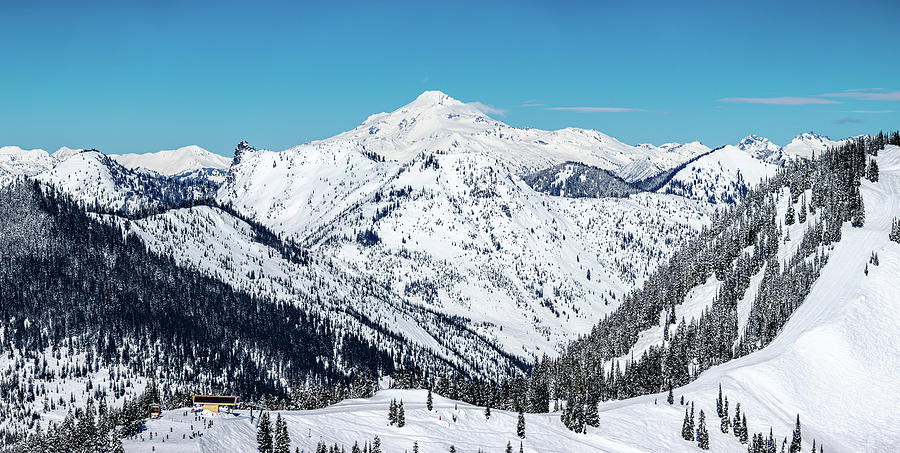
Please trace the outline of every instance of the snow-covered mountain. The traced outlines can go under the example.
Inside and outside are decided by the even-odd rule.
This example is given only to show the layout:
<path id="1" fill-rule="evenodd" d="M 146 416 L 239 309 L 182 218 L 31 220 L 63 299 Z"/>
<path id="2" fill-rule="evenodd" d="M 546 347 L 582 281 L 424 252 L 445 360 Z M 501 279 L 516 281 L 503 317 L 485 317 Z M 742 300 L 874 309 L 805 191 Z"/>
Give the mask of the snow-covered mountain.
<path id="1" fill-rule="evenodd" d="M 803 304 L 798 307 L 773 342 L 761 350 L 707 370 L 691 383 L 673 390 L 673 404 L 668 404 L 666 392 L 599 404 L 597 427 L 588 426 L 582 435 L 565 429 L 558 413 L 524 415 L 524 439 L 517 436 L 517 413 L 494 409 L 487 419 L 484 408 L 434 395 L 431 411 L 426 406 L 426 390 L 382 390 L 372 398 L 348 400 L 322 409 L 306 411 L 272 411 L 286 420 L 292 446 L 311 451 L 321 443 L 350 449 L 356 441 L 361 445 L 378 437 L 384 451 L 412 450 L 414 441 L 422 452 L 447 451 L 452 444 L 458 451 L 503 450 L 509 442 L 517 452 L 520 441 L 524 452 L 637 452 L 641 451 L 698 452 L 697 442 L 681 438 L 685 411 L 705 412 L 710 451 L 742 453 L 749 448 L 731 431 L 721 432 L 715 404 L 720 389 L 729 402 L 730 416 L 739 402 L 749 434 L 773 432 L 776 450 L 783 441 L 789 444 L 798 414 L 802 425 L 802 451 L 811 451 L 812 445 L 834 452 L 888 452 L 900 441 L 900 431 L 895 428 L 895 410 L 900 404 L 900 353 L 895 346 L 900 340 L 900 307 L 894 297 L 900 293 L 900 244 L 889 240 L 892 224 L 900 215 L 900 146 L 889 146 L 876 157 L 880 167 L 879 182 L 863 181 L 860 188 L 869 215 L 862 229 L 844 223 L 841 241 L 832 247 L 829 258 Z M 126 452 L 241 449 L 250 451 L 256 444 L 256 430 L 246 410 L 237 415 L 205 415 L 214 425 L 202 427 L 203 437 L 190 437 L 193 415 L 185 417 L 179 408 L 148 424 L 149 431 L 176 434 L 165 441 L 144 436 L 124 441 Z M 693 290 L 676 314 L 678 319 L 696 317 L 713 302 L 718 286 L 714 278 Z M 816 213 L 785 228 L 779 241 L 778 259 L 787 259 L 799 247 L 805 231 L 821 219 Z M 647 331 L 629 355 L 638 357 L 650 344 L 666 341 L 661 326 Z M 764 269 L 750 279 L 750 287 L 737 308 L 743 320 L 757 293 Z M 389 425 L 385 420 L 391 400 L 404 401 L 406 426 Z M 777 198 L 779 218 L 795 203 L 787 189 Z"/>
<path id="2" fill-rule="evenodd" d="M 846 141 L 845 140 L 837 141 L 832 140 L 825 136 L 819 135 L 812 132 L 800 134 L 793 138 L 791 142 L 783 147 L 783 153 L 785 157 L 792 158 L 810 158 L 821 153 L 827 149 L 837 146 Z"/>
<path id="3" fill-rule="evenodd" d="M 689 162 L 676 172 L 659 191 L 713 203 L 732 203 L 740 199 L 741 195 L 767 177 L 771 177 L 778 168 L 797 158 L 808 159 L 847 141 L 834 141 L 822 136 L 810 132 L 797 135 L 788 145 L 781 147 L 775 144 L 768 139 L 754 135 L 748 136 L 735 145 L 726 145 Z"/>
<path id="4" fill-rule="evenodd" d="M 803 424 L 804 452 L 815 438 L 828 451 L 890 451 L 900 440 L 900 433 L 892 419 L 900 402 L 900 382 L 897 378 L 900 356 L 893 345 L 900 341 L 900 307 L 895 302 L 900 290 L 900 244 L 889 240 L 892 224 L 900 215 L 900 146 L 889 146 L 876 157 L 880 168 L 879 182 L 862 181 L 861 189 L 867 213 L 865 225 L 858 229 L 844 223 L 841 241 L 836 244 L 810 293 L 771 343 L 762 350 L 705 371 L 697 380 L 674 392 L 677 400 L 682 395 L 707 413 L 714 414 L 719 383 L 733 405 L 739 401 L 752 431 L 768 433 L 771 426 L 779 439 L 790 435 L 798 413 Z M 665 404 L 665 393 L 601 405 L 601 434 L 608 432 L 645 451 L 694 451 L 696 444 L 678 439 L 685 407 Z M 786 228 L 778 256 L 787 259 L 800 243 L 803 233 L 816 220 L 810 216 L 806 223 L 797 223 Z M 745 451 L 747 447 L 736 442 L 733 434 L 721 434 L 717 428 L 718 420 L 712 415 L 711 444 L 713 451 Z M 675 314 L 679 317 L 696 317 L 712 300 L 712 293 L 688 300 Z M 660 435 L 644 436 L 630 429 L 628 423 L 636 417 L 652 417 Z M 756 295 L 763 272 L 754 277 L 738 312 L 746 314 Z M 662 329 L 654 329 L 655 334 L 648 331 L 634 352 L 637 356 L 651 341 L 662 342 Z M 787 192 L 779 201 L 779 216 L 783 216 L 791 202 Z"/>
<path id="5" fill-rule="evenodd" d="M 189 200 L 207 198 L 215 188 L 207 184 L 189 184 L 154 174 L 127 169 L 108 156 L 95 150 L 88 150 L 72 154 L 66 153 L 66 159 L 57 162 L 51 167 L 37 174 L 34 178 L 65 193 L 82 202 L 94 211 L 131 213 L 146 209 L 177 205 Z"/>
<path id="6" fill-rule="evenodd" d="M 771 142 L 749 141 L 750 136 L 737 146 L 727 145 L 702 156 L 688 164 L 673 175 L 659 191 L 663 193 L 673 194 L 711 203 L 733 203 L 764 178 L 773 174 L 780 166 L 776 163 L 772 163 L 771 158 L 776 155 L 770 146 Z"/>
<path id="7" fill-rule="evenodd" d="M 466 319 L 471 327 L 512 354 L 529 358 L 554 353 L 556 345 L 589 328 L 594 318 L 616 307 L 619 295 L 643 279 L 649 269 L 668 256 L 673 239 L 690 235 L 706 222 L 706 205 L 662 194 L 641 194 L 628 199 L 574 199 L 538 194 L 491 153 L 465 152 L 420 155 L 406 162 L 383 161 L 354 141 L 328 140 L 278 152 L 258 151 L 242 143 L 225 184 L 219 189 L 218 200 L 275 231 L 333 259 L 352 274 L 362 275 L 437 312 Z"/>
<path id="8" fill-rule="evenodd" d="M 192 319 L 233 295 L 253 327 L 220 315 L 206 333 L 185 325 L 153 324 L 155 337 L 142 339 L 139 324 L 124 324 L 149 365 L 122 365 L 129 348 L 82 336 L 66 344 L 47 344 L 32 324 L 33 313 L 6 318 L 0 341 L 10 344 L 8 331 L 35 333 L 44 351 L 34 354 L 19 347 L 0 364 L 27 363 L 7 370 L 7 382 L 38 381 L 37 389 L 61 383 L 71 368 L 86 368 L 40 401 L 17 397 L 18 407 L 0 405 L 0 415 L 61 417 L 67 405 L 54 401 L 70 390 L 69 407 L 84 404 L 94 379 L 167 380 L 173 392 L 209 385 L 267 396 L 269 404 L 320 407 L 356 393 L 369 396 L 373 379 L 387 374 L 410 387 L 426 385 L 429 376 L 463 382 L 449 387 L 460 398 L 509 409 L 525 401 L 534 411 L 546 411 L 551 399 L 562 407 L 592 391 L 612 399 L 659 390 L 658 371 L 684 370 L 682 384 L 704 374 L 677 392 L 709 412 L 710 392 L 719 382 L 747 412 L 754 430 L 772 426 L 780 437 L 788 433 L 793 415 L 801 411 L 813 435 L 838 448 L 860 446 L 860 434 L 824 432 L 838 414 L 819 399 L 790 393 L 862 381 L 880 393 L 897 391 L 889 382 L 894 356 L 881 357 L 889 366 L 856 366 L 828 377 L 781 372 L 795 364 L 813 371 L 812 357 L 837 370 L 836 359 L 850 364 L 857 354 L 876 363 L 879 341 L 851 336 L 876 315 L 894 323 L 895 313 L 868 298 L 891 297 L 896 277 L 894 245 L 882 237 L 898 209 L 895 186 L 900 173 L 900 148 L 889 146 L 875 159 L 873 150 L 853 148 L 854 172 L 875 161 L 882 167 L 882 180 L 852 192 L 852 183 L 823 164 L 814 171 L 816 188 L 799 179 L 745 199 L 751 188 L 774 176 L 784 184 L 783 168 L 841 142 L 803 133 L 783 148 L 755 135 L 713 151 L 699 143 L 630 146 L 596 131 L 518 129 L 491 119 L 478 109 L 438 92 L 427 92 L 405 107 L 373 116 L 353 131 L 275 153 L 240 142 L 231 161 L 194 147 L 145 155 L 108 156 L 96 151 L 3 149 L 6 174 L 30 177 L 82 203 L 80 208 L 48 209 L 35 220 L 5 201 L 0 207 L 32 222 L 29 235 L 15 243 L 23 229 L 9 218 L 0 223 L 8 233 L 0 239 L 20 276 L 41 263 L 40 235 L 48 224 L 69 235 L 55 247 L 102 241 L 99 251 L 73 253 L 75 275 L 129 275 L 132 287 L 104 286 L 118 318 L 130 319 L 130 308 L 156 310 L 154 294 L 139 291 L 141 282 L 167 290 L 168 303 L 178 302 L 178 284 L 200 296 L 167 309 Z M 562 433 L 555 415 L 528 416 L 534 428 L 524 448 L 550 452 L 558 446 L 601 451 L 676 451 L 696 448 L 678 437 L 682 408 L 663 405 L 664 395 L 601 404 L 600 428 L 588 428 L 587 436 Z M 715 342 L 719 334 L 764 322 L 754 304 L 781 277 L 776 264 L 806 262 L 836 283 L 819 280 L 802 309 L 814 312 L 766 348 L 763 339 Z M 433 446 L 461 445 L 494 448 L 515 413 L 501 413 L 487 430 L 476 405 L 440 414 L 465 420 L 457 425 L 412 406 L 416 434 L 442 429 Z M 672 319 L 702 317 L 725 299 L 735 307 L 711 329 L 709 319 L 690 347 L 709 340 L 717 355 L 634 372 L 637 362 L 671 345 Z M 313 413 L 286 413 L 296 430 L 310 427 L 304 416 L 331 423 L 330 413 L 371 418 L 387 396 L 404 394 L 420 405 L 421 393 L 392 392 Z M 598 337 L 604 340 L 577 358 L 607 353 L 611 343 L 624 345 L 598 363 L 569 371 L 571 346 Z M 164 368 L 186 369 L 192 338 L 214 352 L 219 363 L 175 377 Z M 244 449 L 252 427 L 222 424 L 226 438 L 211 437 L 202 447 Z M 863 228 L 841 227 L 861 191 L 870 217 Z M 858 418 L 864 404 L 889 413 L 888 403 L 858 390 L 847 410 Z M 280 350 L 260 327 L 275 322 L 292 332 L 294 343 Z M 11 199 L 34 190 L 32 205 L 54 207 L 53 192 L 12 184 Z M 747 447 L 714 432 L 711 444 L 722 451 L 743 451 Z M 77 285 L 88 314 L 102 284 Z M 115 405 L 140 390 L 103 383 Z M 36 286 L 25 296 L 56 300 L 67 292 Z M 385 444 L 400 447 L 401 434 L 381 423 L 365 432 L 396 436 Z M 619 314 L 635 307 L 638 314 L 618 331 L 608 330 Z M 0 434 L 21 434 L 27 425 L 7 417 Z M 784 283 L 795 289 L 816 281 L 804 267 L 802 276 Z M 846 203 L 829 202 L 823 186 L 839 187 Z M 589 384 L 569 379 L 587 370 L 603 377 Z M 884 446 L 896 438 L 892 433 L 864 432 Z M 158 360 L 169 336 L 185 342 Z M 152 262 L 145 276 L 128 273 L 139 261 Z M 727 260 L 710 249 L 724 249 L 713 234 L 736 252 Z M 814 241 L 815 251 L 795 261 L 793 252 Z M 233 378 L 215 371 L 217 364 L 242 370 Z M 320 434 L 330 441 L 351 439 L 327 429 Z M 736 204 L 746 215 L 726 216 L 730 209 L 717 204 Z M 815 343 L 829 344 L 837 359 L 826 357 Z M 665 427 L 649 436 L 634 425 Z M 477 383 L 508 379 L 500 389 Z M 312 345 L 317 352 L 308 358 L 296 351 Z M 703 264 L 687 269 L 682 264 L 700 256 Z M 867 281 L 856 271 L 869 258 Z M 54 279 L 62 288 L 79 279 Z M 662 312 L 640 311 L 665 302 Z M 876 267 L 872 251 L 883 257 Z"/>
<path id="9" fill-rule="evenodd" d="M 33 176 L 49 169 L 56 165 L 56 164 L 81 151 L 64 147 L 51 154 L 41 149 L 23 149 L 17 146 L 2 146 L 0 149 L 0 186 L 4 181 L 8 181 L 19 176 Z"/>
<path id="10" fill-rule="evenodd" d="M 141 154 L 116 154 L 109 156 L 127 168 L 133 169 L 138 167 L 148 169 L 163 175 L 171 176 L 202 169 L 213 169 L 226 170 L 232 162 L 230 158 L 213 153 L 195 145 L 191 145 L 172 150 L 165 150 Z"/>
<path id="11" fill-rule="evenodd" d="M 612 171 L 627 181 L 643 179 L 660 173 L 708 149 L 698 142 L 681 145 L 672 143 L 657 147 L 650 145 L 631 146 L 598 131 L 573 128 L 550 131 L 528 128 L 516 128 L 491 118 L 472 105 L 461 102 L 439 91 L 426 91 L 412 102 L 392 112 L 373 115 L 356 128 L 324 141 L 351 140 L 360 143 L 368 150 L 390 160 L 407 162 L 422 152 L 473 152 L 490 155 L 507 165 L 517 175 L 544 169 L 567 161 L 578 162 Z"/>

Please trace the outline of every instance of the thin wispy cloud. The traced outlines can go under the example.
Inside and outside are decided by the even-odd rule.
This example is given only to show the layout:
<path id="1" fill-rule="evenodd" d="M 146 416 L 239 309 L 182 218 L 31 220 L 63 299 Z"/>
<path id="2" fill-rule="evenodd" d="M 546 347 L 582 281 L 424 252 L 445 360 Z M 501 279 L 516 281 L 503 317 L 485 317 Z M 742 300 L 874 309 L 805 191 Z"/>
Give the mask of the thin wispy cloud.
<path id="1" fill-rule="evenodd" d="M 568 111 L 582 113 L 607 113 L 630 112 L 641 112 L 645 111 L 644 109 L 613 107 L 548 107 L 547 110 L 562 111 Z"/>
<path id="2" fill-rule="evenodd" d="M 542 103 L 527 102 L 520 105 L 520 107 L 525 107 L 529 108 L 536 107 L 544 107 L 547 105 Z"/>
<path id="3" fill-rule="evenodd" d="M 855 90 L 849 90 L 843 92 L 833 93 L 829 93 L 818 95 L 824 98 L 839 98 L 868 101 L 900 101 L 900 91 L 877 91 L 869 90 L 865 91 Z"/>
<path id="4" fill-rule="evenodd" d="M 850 113 L 869 114 L 880 114 L 893 113 L 896 111 L 894 110 L 851 110 Z"/>
<path id="5" fill-rule="evenodd" d="M 488 115 L 495 115 L 505 117 L 506 113 L 506 110 L 476 101 L 477 102 L 468 102 L 467 105 L 473 107 L 482 112 Z"/>
<path id="6" fill-rule="evenodd" d="M 834 124 L 850 124 L 863 123 L 863 120 L 857 118 L 845 117 L 847 118 L 842 118 L 835 121 Z"/>
<path id="7" fill-rule="evenodd" d="M 788 97 L 731 97 L 718 99 L 719 102 L 756 104 L 777 105 L 802 105 L 825 104 L 838 104 L 839 102 L 834 100 L 815 97 L 792 96 Z"/>

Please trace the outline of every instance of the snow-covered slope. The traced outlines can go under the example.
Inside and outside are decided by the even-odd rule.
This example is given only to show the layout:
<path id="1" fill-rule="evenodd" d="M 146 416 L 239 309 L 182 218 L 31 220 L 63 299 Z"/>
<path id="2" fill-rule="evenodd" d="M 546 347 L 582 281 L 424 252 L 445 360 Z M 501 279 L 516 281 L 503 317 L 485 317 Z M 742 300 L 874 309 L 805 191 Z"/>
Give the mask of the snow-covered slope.
<path id="1" fill-rule="evenodd" d="M 830 253 L 829 260 L 805 301 L 793 314 L 775 340 L 762 350 L 706 371 L 695 382 L 675 391 L 676 399 L 682 394 L 708 414 L 715 414 L 715 400 L 720 382 L 732 405 L 739 401 L 747 416 L 751 432 L 767 432 L 771 426 L 779 439 L 790 435 L 797 413 L 803 424 L 804 451 L 809 450 L 812 439 L 825 446 L 825 451 L 886 452 L 900 444 L 900 430 L 894 420 L 900 401 L 900 381 L 896 378 L 900 365 L 900 354 L 895 346 L 900 340 L 900 306 L 896 303 L 900 288 L 900 245 L 888 240 L 892 220 L 900 216 L 900 147 L 888 145 L 877 158 L 881 171 L 878 183 L 863 181 L 861 189 L 867 214 L 865 225 L 857 229 L 845 224 L 841 240 Z M 653 400 L 664 401 L 665 395 L 653 395 L 601 405 L 601 425 L 647 451 L 668 451 L 672 442 L 678 441 L 684 407 L 654 407 Z M 627 422 L 634 414 L 658 412 L 657 426 L 672 440 L 637 434 Z M 746 447 L 736 443 L 733 436 L 711 428 L 712 451 L 745 451 Z M 879 256 L 879 266 L 869 262 L 873 252 Z M 681 441 L 691 449 L 693 444 Z"/>
<path id="2" fill-rule="evenodd" d="M 219 201 L 319 253 L 333 258 L 345 271 L 371 280 L 432 310 L 465 319 L 470 328 L 498 343 L 508 352 L 525 358 L 555 353 L 555 346 L 588 330 L 596 318 L 614 308 L 622 294 L 640 281 L 662 260 L 667 258 L 678 238 L 689 236 L 708 220 L 706 204 L 660 194 L 639 194 L 625 200 L 551 197 L 534 191 L 492 154 L 476 152 L 421 155 L 405 163 L 382 161 L 355 142 L 333 140 L 306 145 L 277 153 L 240 146 L 225 184 L 219 189 Z"/>
<path id="3" fill-rule="evenodd" d="M 130 154 L 110 155 L 113 159 L 127 168 L 133 169 L 138 167 L 148 169 L 163 175 L 172 176 L 204 169 L 212 169 L 225 170 L 231 165 L 231 159 L 208 151 L 196 145 L 192 145 L 173 150 L 165 150 L 156 152 L 140 154 Z"/>
<path id="4" fill-rule="evenodd" d="M 809 132 L 797 135 L 788 145 L 781 147 L 773 143 L 769 139 L 753 135 L 748 136 L 735 145 L 726 145 L 692 161 L 676 172 L 660 192 L 676 194 L 713 203 L 732 203 L 750 188 L 766 177 L 772 176 L 777 168 L 794 159 L 807 159 L 828 149 L 840 145 L 846 141 L 834 141 L 826 137 Z"/>
<path id="5" fill-rule="evenodd" d="M 844 141 L 834 141 L 825 136 L 819 135 L 812 132 L 800 134 L 793 138 L 791 142 L 783 147 L 783 155 L 788 158 L 809 158 L 814 155 L 818 155 L 829 148 L 838 146 Z"/>
<path id="6" fill-rule="evenodd" d="M 900 404 L 900 354 L 895 346 L 900 340 L 900 307 L 895 300 L 900 291 L 900 244 L 887 240 L 893 218 L 900 217 L 900 147 L 888 146 L 877 158 L 882 172 L 878 183 L 863 181 L 861 189 L 868 214 L 864 228 L 853 228 L 846 225 L 810 295 L 792 316 L 774 341 L 760 351 L 707 370 L 695 382 L 674 390 L 675 404 L 667 405 L 665 393 L 600 404 L 599 428 L 588 427 L 586 435 L 566 431 L 556 414 L 526 414 L 526 436 L 522 443 L 525 452 L 696 452 L 696 443 L 681 439 L 682 419 L 692 402 L 697 413 L 705 411 L 712 452 L 746 452 L 748 448 L 732 434 L 719 432 L 715 404 L 720 383 L 732 409 L 739 402 L 751 434 L 774 432 L 777 444 L 790 437 L 798 413 L 802 424 L 803 451 L 810 451 L 813 441 L 829 452 L 890 452 L 900 443 L 900 430 L 895 423 L 896 409 Z M 517 414 L 494 409 L 489 420 L 481 408 L 435 396 L 433 412 L 424 407 L 426 391 L 384 390 L 371 399 L 346 401 L 320 410 L 272 412 L 285 417 L 293 446 L 310 452 L 321 442 L 350 449 L 355 441 L 362 445 L 378 436 L 384 451 L 412 451 L 414 441 L 422 452 L 448 451 L 451 444 L 459 451 L 502 451 L 509 442 L 517 452 L 520 440 L 516 435 Z M 244 410 L 238 416 L 204 414 L 201 421 L 180 409 L 167 412 L 161 420 L 148 422 L 148 430 L 162 435 L 150 440 L 149 433 L 125 441 L 126 452 L 223 451 L 242 451 L 255 449 L 255 428 Z M 406 425 L 401 428 L 387 424 L 387 409 L 392 398 L 404 401 Z M 694 307 L 716 294 L 714 277 L 693 292 L 688 304 Z M 872 252 L 878 253 L 880 265 L 870 263 Z M 788 253 L 793 246 L 790 240 L 780 253 Z M 213 420 L 211 427 L 202 422 Z"/>
<path id="7" fill-rule="evenodd" d="M 52 167 L 56 162 L 53 156 L 43 150 L 39 149 L 26 150 L 16 146 L 4 146 L 0 148 L 0 184 L 10 180 L 18 176 L 32 176 L 48 169 Z"/>
<path id="8" fill-rule="evenodd" d="M 204 184 L 192 185 L 156 175 L 127 169 L 109 157 L 95 150 L 88 150 L 71 155 L 48 169 L 34 176 L 35 179 L 66 193 L 93 209 L 104 211 L 118 211 L 130 213 L 146 208 L 180 203 L 189 199 L 208 197 L 212 188 Z"/>
<path id="9" fill-rule="evenodd" d="M 695 160 L 677 172 L 659 192 L 673 194 L 711 203 L 733 203 L 765 177 L 773 175 L 779 166 L 756 156 L 773 156 L 767 153 L 772 149 L 764 147 L 757 148 L 748 146 L 745 139 L 743 149 L 739 146 L 727 145 Z"/>
<path id="10" fill-rule="evenodd" d="M 373 115 L 356 128 L 327 140 L 351 140 L 361 143 L 366 149 L 391 160 L 406 162 L 423 152 L 476 152 L 490 155 L 506 164 L 517 174 L 528 173 L 568 161 L 579 162 L 612 171 L 628 182 L 649 177 L 671 168 L 708 149 L 698 142 L 681 145 L 672 143 L 657 147 L 650 145 L 630 146 L 598 131 L 573 128 L 550 131 L 528 128 L 515 128 L 493 119 L 473 106 L 459 101 L 439 91 L 426 91 L 411 103 L 392 112 Z"/>
<path id="11" fill-rule="evenodd" d="M 271 411 L 270 417 L 282 416 L 286 421 L 292 449 L 307 452 L 315 451 L 320 442 L 329 447 L 336 445 L 349 453 L 356 442 L 361 450 L 367 442 L 371 444 L 377 435 L 383 452 L 411 452 L 415 443 L 421 453 L 448 452 L 452 445 L 459 452 L 503 452 L 509 443 L 517 453 L 520 447 L 527 453 L 598 452 L 637 452 L 642 450 L 595 435 L 580 435 L 567 430 L 559 421 L 559 414 L 525 414 L 525 440 L 517 436 L 517 413 L 493 409 L 490 418 L 486 418 L 484 408 L 434 395 L 432 411 L 426 408 L 426 390 L 381 390 L 373 398 L 348 400 L 323 409 L 306 411 Z M 165 412 L 161 419 L 148 422 L 147 432 L 124 441 L 124 450 L 129 453 L 159 452 L 158 453 L 190 452 L 252 451 L 256 449 L 256 426 L 251 423 L 249 410 L 238 411 L 238 415 L 201 413 L 202 420 L 196 420 L 194 414 L 183 408 Z M 386 420 L 391 399 L 403 400 L 406 423 L 404 427 L 390 426 Z M 150 432 L 157 433 L 151 440 Z"/>

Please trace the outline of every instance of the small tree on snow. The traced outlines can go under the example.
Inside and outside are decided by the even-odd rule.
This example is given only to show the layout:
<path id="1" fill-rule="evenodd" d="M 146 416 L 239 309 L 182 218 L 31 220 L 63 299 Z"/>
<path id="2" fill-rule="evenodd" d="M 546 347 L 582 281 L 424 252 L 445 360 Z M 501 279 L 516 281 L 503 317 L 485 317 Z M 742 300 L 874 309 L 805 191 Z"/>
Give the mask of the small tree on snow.
<path id="1" fill-rule="evenodd" d="M 525 420 L 524 413 L 520 410 L 518 414 L 517 433 L 518 437 L 525 439 Z"/>
<path id="2" fill-rule="evenodd" d="M 709 435 L 706 427 L 704 411 L 701 408 L 699 415 L 699 421 L 696 434 L 696 437 L 699 447 L 704 450 L 709 450 Z"/>

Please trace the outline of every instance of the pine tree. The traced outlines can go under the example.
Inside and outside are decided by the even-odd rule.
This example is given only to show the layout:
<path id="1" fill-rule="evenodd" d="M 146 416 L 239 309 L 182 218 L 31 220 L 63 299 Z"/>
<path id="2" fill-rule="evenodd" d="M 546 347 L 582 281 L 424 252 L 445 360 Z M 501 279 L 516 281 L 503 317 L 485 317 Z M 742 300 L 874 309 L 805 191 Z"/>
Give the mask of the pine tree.
<path id="1" fill-rule="evenodd" d="M 264 412 L 260 415 L 257 436 L 258 449 L 262 453 L 272 453 L 273 445 L 272 427 L 268 411 Z"/>
<path id="2" fill-rule="evenodd" d="M 668 404 L 673 405 L 674 403 L 674 398 L 672 386 L 670 381 L 669 385 L 669 389 L 667 399 Z"/>
<path id="3" fill-rule="evenodd" d="M 793 433 L 789 451 L 791 453 L 800 453 L 802 446 L 801 423 L 800 425 L 799 413 L 796 419 L 796 424 Z"/>
<path id="4" fill-rule="evenodd" d="M 593 398 L 589 398 L 586 408 L 584 417 L 585 419 L 585 424 L 592 427 L 598 427 L 600 423 L 599 422 L 598 404 Z"/>
<path id="5" fill-rule="evenodd" d="M 723 408 L 720 421 L 720 429 L 722 433 L 729 433 L 730 422 L 728 402 L 727 397 L 725 397 Z"/>
<path id="6" fill-rule="evenodd" d="M 869 163 L 866 174 L 867 179 L 872 182 L 877 182 L 879 178 L 879 171 L 877 163 L 874 158 L 870 158 Z"/>
<path id="7" fill-rule="evenodd" d="M 405 414 L 402 399 L 397 407 L 397 414 L 396 418 L 397 426 L 401 428 L 405 426 Z"/>
<path id="8" fill-rule="evenodd" d="M 389 411 L 388 416 L 389 424 L 392 425 L 396 424 L 397 420 L 397 404 L 396 399 L 391 399 L 389 406 Z"/>
<path id="9" fill-rule="evenodd" d="M 512 443 L 508 441 L 505 452 L 508 453 L 513 453 L 513 448 L 511 444 Z"/>
<path id="10" fill-rule="evenodd" d="M 433 400 L 431 387 L 429 386 L 427 393 L 427 395 L 426 406 L 428 411 L 432 411 L 433 409 Z"/>
<path id="11" fill-rule="evenodd" d="M 804 193 L 801 200 L 800 205 L 800 209 L 798 213 L 798 220 L 800 224 L 806 222 L 807 216 L 807 203 L 806 194 Z"/>
<path id="12" fill-rule="evenodd" d="M 691 427 L 691 423 L 689 417 L 688 410 L 689 409 L 685 408 L 685 413 L 683 422 L 682 433 L 682 438 L 688 441 L 694 440 L 693 430 Z"/>
<path id="13" fill-rule="evenodd" d="M 787 211 L 785 215 L 785 225 L 793 225 L 795 222 L 796 214 L 795 216 L 795 211 L 793 206 L 790 202 Z"/>
<path id="14" fill-rule="evenodd" d="M 748 441 L 748 429 L 747 425 L 746 414 L 742 414 L 742 419 L 741 426 L 742 424 L 742 429 L 740 437 L 740 442 L 745 445 Z"/>
<path id="15" fill-rule="evenodd" d="M 525 420 L 524 413 L 520 410 L 518 414 L 517 433 L 518 437 L 522 438 L 523 440 L 525 437 Z"/>
<path id="16" fill-rule="evenodd" d="M 709 450 L 709 437 L 705 422 L 705 415 L 703 410 L 701 408 L 699 415 L 699 423 L 697 429 L 696 435 L 696 439 L 700 448 L 704 450 Z"/>
<path id="17" fill-rule="evenodd" d="M 716 400 L 716 408 L 717 414 L 720 418 L 722 415 L 722 407 L 723 403 L 722 390 L 721 384 L 719 384 L 718 396 Z"/>
<path id="18" fill-rule="evenodd" d="M 889 239 L 894 242 L 900 243 L 900 219 L 894 218 L 892 222 L 892 227 L 891 232 L 889 236 Z"/>
<path id="19" fill-rule="evenodd" d="M 274 453 L 290 453 L 290 438 L 288 433 L 286 421 L 278 414 L 275 424 L 274 449 Z"/>
<path id="20" fill-rule="evenodd" d="M 486 419 L 490 419 L 491 415 L 491 410 L 490 405 L 488 405 L 485 407 L 484 414 L 486 418 Z"/>
<path id="21" fill-rule="evenodd" d="M 454 445 L 451 445 L 449 449 L 449 452 L 452 453 L 456 453 L 457 450 L 456 449 Z"/>
<path id="22" fill-rule="evenodd" d="M 382 453 L 381 450 L 381 443 L 380 438 L 376 435 L 373 440 L 370 450 L 370 453 Z"/>

